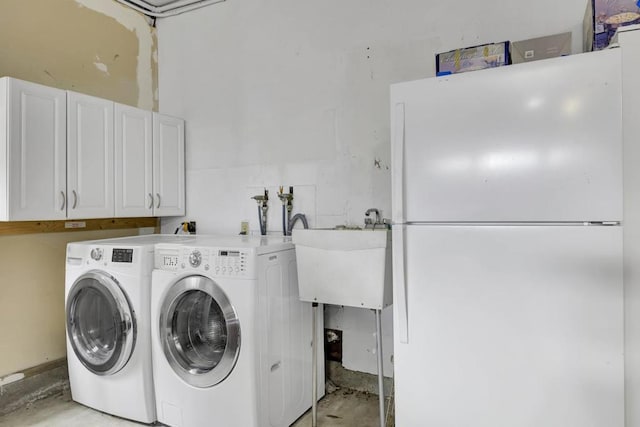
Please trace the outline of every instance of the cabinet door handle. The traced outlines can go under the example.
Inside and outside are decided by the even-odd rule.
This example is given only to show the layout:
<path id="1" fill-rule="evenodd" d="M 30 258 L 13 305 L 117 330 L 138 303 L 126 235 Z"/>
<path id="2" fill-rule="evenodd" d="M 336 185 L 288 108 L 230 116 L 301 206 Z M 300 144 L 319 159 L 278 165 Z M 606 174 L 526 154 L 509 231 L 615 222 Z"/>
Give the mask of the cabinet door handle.
<path id="1" fill-rule="evenodd" d="M 75 190 L 72 190 L 72 193 L 74 197 L 74 201 L 72 207 L 72 209 L 76 209 L 78 198 L 77 194 Z"/>
<path id="2" fill-rule="evenodd" d="M 152 193 L 148 193 L 149 198 L 150 202 L 148 208 L 148 209 L 152 209 L 153 207 L 153 201 L 154 201 Z"/>
<path id="3" fill-rule="evenodd" d="M 62 197 L 62 204 L 60 209 L 61 211 L 65 209 L 66 201 L 66 197 L 64 192 L 62 191 L 60 191 L 60 193 Z"/>
<path id="4" fill-rule="evenodd" d="M 159 193 L 156 193 L 157 200 L 157 204 L 156 208 L 160 208 L 161 201 L 161 197 L 160 197 Z"/>

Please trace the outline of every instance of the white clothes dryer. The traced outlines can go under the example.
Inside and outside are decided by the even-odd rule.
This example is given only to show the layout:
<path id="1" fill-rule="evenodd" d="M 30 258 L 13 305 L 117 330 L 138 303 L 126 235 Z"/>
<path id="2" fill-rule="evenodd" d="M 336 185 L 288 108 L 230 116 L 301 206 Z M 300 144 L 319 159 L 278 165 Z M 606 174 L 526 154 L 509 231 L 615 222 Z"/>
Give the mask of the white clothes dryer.
<path id="1" fill-rule="evenodd" d="M 114 415 L 146 423 L 156 422 L 151 362 L 150 321 L 150 291 L 154 246 L 158 242 L 183 242 L 193 238 L 189 236 L 157 235 L 139 236 L 71 243 L 67 247 L 65 291 L 68 369 L 72 399 L 84 405 Z"/>
<path id="2" fill-rule="evenodd" d="M 151 301 L 153 368 L 159 422 L 175 427 L 199 427 L 207 425 L 230 427 L 244 427 L 289 426 L 311 406 L 312 354 L 311 350 L 312 324 L 311 304 L 299 301 L 294 247 L 289 238 L 235 236 L 226 238 L 199 236 L 195 242 L 182 245 L 158 244 L 156 249 Z M 318 381 L 319 396 L 324 395 L 324 381 Z M 324 365 L 319 365 L 319 378 L 324 378 Z M 318 330 L 322 330 L 323 321 L 319 315 Z"/>

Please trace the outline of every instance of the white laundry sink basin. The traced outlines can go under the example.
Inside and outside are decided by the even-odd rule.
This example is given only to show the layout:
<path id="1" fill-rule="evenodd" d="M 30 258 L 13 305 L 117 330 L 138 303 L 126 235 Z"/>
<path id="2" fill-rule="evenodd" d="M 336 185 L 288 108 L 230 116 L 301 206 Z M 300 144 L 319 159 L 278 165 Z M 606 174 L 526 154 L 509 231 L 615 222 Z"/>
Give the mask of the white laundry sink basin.
<path id="1" fill-rule="evenodd" d="M 304 301 L 377 309 L 381 309 L 392 303 L 391 273 L 391 231 L 384 229 L 373 230 L 327 229 L 294 229 L 292 237 L 296 252 L 300 299 Z"/>

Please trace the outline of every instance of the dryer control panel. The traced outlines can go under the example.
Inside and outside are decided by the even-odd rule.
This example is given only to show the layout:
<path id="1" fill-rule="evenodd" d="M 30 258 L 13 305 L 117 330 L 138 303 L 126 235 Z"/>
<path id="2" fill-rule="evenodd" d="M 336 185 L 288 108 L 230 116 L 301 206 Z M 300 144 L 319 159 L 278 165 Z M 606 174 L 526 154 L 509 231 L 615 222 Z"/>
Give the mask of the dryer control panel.
<path id="1" fill-rule="evenodd" d="M 250 278 L 253 274 L 253 266 L 249 259 L 249 251 L 245 251 L 236 249 L 212 248 L 182 247 L 167 247 L 163 248 L 157 247 L 155 255 L 155 268 L 164 270 L 177 271 L 187 270 L 192 271 L 202 271 L 210 275 L 217 276 Z"/>

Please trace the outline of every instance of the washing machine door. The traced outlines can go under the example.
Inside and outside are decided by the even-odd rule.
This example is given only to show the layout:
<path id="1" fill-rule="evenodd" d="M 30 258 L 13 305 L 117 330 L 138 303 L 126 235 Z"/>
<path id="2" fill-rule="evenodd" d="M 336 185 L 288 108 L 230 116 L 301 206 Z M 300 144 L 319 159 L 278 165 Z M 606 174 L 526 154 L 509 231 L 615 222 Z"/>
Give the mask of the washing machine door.
<path id="1" fill-rule="evenodd" d="M 67 297 L 66 310 L 68 340 L 74 352 L 82 364 L 90 371 L 98 375 L 111 375 L 121 370 L 129 360 L 134 349 L 136 337 L 136 325 L 134 312 L 128 299 L 115 278 L 102 271 L 90 271 L 79 277 L 72 286 Z"/>
<path id="2" fill-rule="evenodd" d="M 204 276 L 192 275 L 181 279 L 171 286 L 163 301 L 160 312 L 160 338 L 166 359 L 175 372 L 187 383 L 195 387 L 204 388 L 211 387 L 223 381 L 232 371 L 239 355 L 240 347 L 240 326 L 237 314 L 223 290 L 212 280 Z"/>

